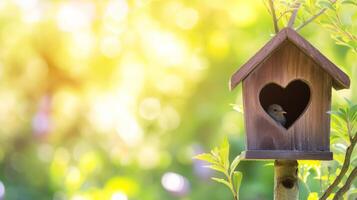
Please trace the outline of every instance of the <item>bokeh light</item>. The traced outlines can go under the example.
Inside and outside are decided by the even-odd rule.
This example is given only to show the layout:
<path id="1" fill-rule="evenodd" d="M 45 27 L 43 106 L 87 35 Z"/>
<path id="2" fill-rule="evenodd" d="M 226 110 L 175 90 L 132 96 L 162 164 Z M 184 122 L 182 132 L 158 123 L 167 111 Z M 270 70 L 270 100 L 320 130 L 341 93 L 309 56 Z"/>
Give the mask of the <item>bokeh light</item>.
<path id="1" fill-rule="evenodd" d="M 229 191 L 209 181 L 213 171 L 202 167 L 208 164 L 191 158 L 195 155 L 207 151 L 225 136 L 230 138 L 232 156 L 239 154 L 245 147 L 244 121 L 242 113 L 236 112 L 231 105 L 242 110 L 241 86 L 235 92 L 229 92 L 227 83 L 231 74 L 269 40 L 273 31 L 269 14 L 260 0 L 204 1 L 180 0 L 87 0 L 55 1 L 33 0 L 0 0 L 0 199 L 24 199 L 85 200 L 110 199 L 114 200 L 191 199 L 230 199 Z M 312 23 L 301 33 L 354 79 L 357 73 L 355 54 L 346 47 L 337 46 L 327 33 Z M 243 162 L 240 166 L 244 176 L 240 199 L 272 199 L 272 168 L 263 168 L 259 162 Z M 345 96 L 356 102 L 356 88 L 353 81 L 351 90 L 333 92 L 333 107 L 342 101 Z M 331 148 L 342 149 L 346 146 L 335 145 Z M 345 17 L 351 16 L 352 11 L 348 10 Z M 344 159 L 336 156 L 337 161 Z M 302 191 L 303 198 L 307 191 Z"/>
<path id="2" fill-rule="evenodd" d="M 0 199 L 3 199 L 5 196 L 5 187 L 3 183 L 3 182 L 0 181 Z"/>
<path id="3" fill-rule="evenodd" d="M 124 193 L 120 192 L 116 192 L 112 195 L 111 200 L 128 200 L 128 198 Z"/>
<path id="4" fill-rule="evenodd" d="M 186 195 L 189 190 L 189 184 L 186 178 L 179 174 L 172 172 L 166 172 L 162 177 L 161 182 L 163 187 L 168 191 L 176 195 L 181 196 Z"/>

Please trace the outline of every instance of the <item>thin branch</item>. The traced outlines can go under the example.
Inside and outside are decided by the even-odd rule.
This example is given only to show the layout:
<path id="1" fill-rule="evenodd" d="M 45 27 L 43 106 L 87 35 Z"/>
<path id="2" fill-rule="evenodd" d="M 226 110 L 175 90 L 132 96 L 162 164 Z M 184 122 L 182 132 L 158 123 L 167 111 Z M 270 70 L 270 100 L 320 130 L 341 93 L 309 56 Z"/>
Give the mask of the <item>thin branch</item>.
<path id="1" fill-rule="evenodd" d="M 351 143 L 349 147 L 347 149 L 345 155 L 345 159 L 340 172 L 332 184 L 328 187 L 323 195 L 320 199 L 321 200 L 326 200 L 341 181 L 344 176 L 348 170 L 349 166 L 350 166 L 350 162 L 352 154 L 352 153 L 357 142 L 357 136 L 355 133 L 355 135 L 351 141 Z"/>
<path id="2" fill-rule="evenodd" d="M 336 10 L 335 14 L 337 21 L 339 30 L 340 28 L 341 30 L 350 40 L 354 40 L 353 35 L 351 34 L 341 26 L 343 26 L 343 24 L 341 20 L 337 11 Z"/>
<path id="3" fill-rule="evenodd" d="M 285 10 L 284 12 L 280 13 L 280 15 L 277 19 L 278 22 L 282 17 L 288 13 L 293 12 L 293 10 Z"/>
<path id="4" fill-rule="evenodd" d="M 351 186 L 354 179 L 356 178 L 357 174 L 357 168 L 356 166 L 348 177 L 345 184 L 344 185 L 344 186 L 339 189 L 336 193 L 333 199 L 333 200 L 337 200 L 342 199 L 342 196 L 348 191 Z"/>
<path id="5" fill-rule="evenodd" d="M 327 9 L 328 8 L 324 8 L 322 9 L 318 12 L 318 13 L 314 15 L 310 18 L 307 20 L 302 24 L 300 26 L 296 28 L 296 31 L 298 31 L 310 23 L 324 13 Z M 338 0 L 332 0 L 331 3 L 333 4 Z"/>
<path id="6" fill-rule="evenodd" d="M 289 28 L 293 27 L 293 26 L 295 22 L 298 11 L 301 5 L 301 3 L 299 2 L 297 2 L 293 12 L 290 18 L 288 23 L 288 27 L 291 27 Z"/>
<path id="7" fill-rule="evenodd" d="M 269 0 L 269 4 L 273 20 L 274 27 L 275 33 L 278 33 L 279 31 L 278 23 L 277 22 L 276 14 L 274 6 L 274 4 L 273 0 Z"/>
<path id="8" fill-rule="evenodd" d="M 270 9 L 265 0 L 262 0 L 263 3 L 269 14 L 271 15 L 271 13 Z"/>
<path id="9" fill-rule="evenodd" d="M 298 27 L 297 26 L 296 31 L 298 31 L 310 23 L 325 12 L 327 9 L 328 8 L 324 8 L 322 9 L 318 12 L 318 13 L 307 20 L 302 24 Z"/>

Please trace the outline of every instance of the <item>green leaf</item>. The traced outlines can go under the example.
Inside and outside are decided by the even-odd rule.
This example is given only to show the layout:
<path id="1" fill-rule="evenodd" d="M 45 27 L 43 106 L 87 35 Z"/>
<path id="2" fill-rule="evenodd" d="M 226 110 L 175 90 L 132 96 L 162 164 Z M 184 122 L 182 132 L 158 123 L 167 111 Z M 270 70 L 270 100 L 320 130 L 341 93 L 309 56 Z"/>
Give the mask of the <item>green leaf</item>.
<path id="1" fill-rule="evenodd" d="M 236 156 L 236 157 L 232 162 L 230 167 L 231 175 L 233 173 L 240 162 L 241 160 L 241 155 L 240 155 Z"/>
<path id="2" fill-rule="evenodd" d="M 236 171 L 235 173 L 234 171 L 233 178 L 233 182 L 234 186 L 236 189 L 236 193 L 239 198 L 239 193 L 242 180 L 243 176 L 243 175 L 240 171 Z"/>
<path id="3" fill-rule="evenodd" d="M 343 119 L 345 118 L 344 115 L 344 113 L 339 110 L 337 111 L 329 111 L 326 113 L 337 116 Z"/>
<path id="4" fill-rule="evenodd" d="M 346 151 L 346 149 L 347 147 L 341 143 L 337 143 L 339 144 L 333 144 L 332 147 L 334 150 L 340 153 L 345 153 Z"/>
<path id="5" fill-rule="evenodd" d="M 197 155 L 193 158 L 196 159 L 201 160 L 211 163 L 217 163 L 216 159 L 215 158 L 212 154 L 206 153 L 204 153 L 202 154 Z"/>
<path id="6" fill-rule="evenodd" d="M 350 107 L 349 112 L 349 117 L 352 123 L 356 118 L 357 114 L 357 105 L 354 105 Z"/>
<path id="7" fill-rule="evenodd" d="M 318 3 L 320 7 L 324 8 L 328 8 L 329 9 L 334 10 L 333 4 L 329 1 L 327 0 L 322 0 L 324 1 L 319 1 Z"/>
<path id="8" fill-rule="evenodd" d="M 351 191 L 350 189 L 348 193 L 351 195 L 352 194 L 357 194 L 357 189 L 351 189 Z"/>
<path id="9" fill-rule="evenodd" d="M 357 111 L 357 103 L 356 105 L 352 105 L 349 109 L 350 113 L 355 114 Z"/>
<path id="10" fill-rule="evenodd" d="M 219 155 L 222 162 L 225 168 L 228 170 L 229 164 L 229 143 L 227 138 L 225 138 L 222 143 L 219 150 Z"/>
<path id="11" fill-rule="evenodd" d="M 347 113 L 346 109 L 340 108 L 339 107 L 337 116 L 346 121 L 347 121 Z"/>
<path id="12" fill-rule="evenodd" d="M 354 104 L 353 105 L 352 101 L 348 100 L 350 99 L 344 98 L 346 102 L 347 102 L 349 107 L 352 107 Z"/>
<path id="13" fill-rule="evenodd" d="M 357 6 L 357 2 L 353 0 L 345 0 L 340 3 L 345 4 L 351 4 Z"/>
<path id="14" fill-rule="evenodd" d="M 211 179 L 219 183 L 221 183 L 225 185 L 232 191 L 233 191 L 233 189 L 229 182 L 221 178 L 217 178 L 213 177 Z"/>
<path id="15" fill-rule="evenodd" d="M 219 154 L 219 150 L 218 147 L 216 147 L 211 150 L 211 154 L 216 158 L 220 158 Z"/>
<path id="16" fill-rule="evenodd" d="M 208 165 L 203 167 L 209 168 L 216 171 L 221 172 L 224 174 L 228 173 L 227 172 L 226 170 L 223 166 L 217 165 Z"/>
<path id="17" fill-rule="evenodd" d="M 353 156 L 355 157 L 351 158 L 351 164 L 352 166 L 356 166 L 357 164 L 357 156 Z"/>

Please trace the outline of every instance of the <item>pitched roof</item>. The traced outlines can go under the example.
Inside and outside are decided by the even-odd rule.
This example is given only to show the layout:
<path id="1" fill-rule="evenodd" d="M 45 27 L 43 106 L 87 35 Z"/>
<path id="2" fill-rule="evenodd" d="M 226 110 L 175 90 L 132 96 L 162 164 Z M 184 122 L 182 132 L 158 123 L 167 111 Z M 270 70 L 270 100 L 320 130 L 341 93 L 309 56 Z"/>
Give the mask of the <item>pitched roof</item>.
<path id="1" fill-rule="evenodd" d="M 240 68 L 232 75 L 230 82 L 230 90 L 232 90 L 256 68 L 257 66 L 268 58 L 276 48 L 280 46 L 284 41 L 288 40 L 294 44 L 302 51 L 308 56 L 312 59 L 321 67 L 332 77 L 333 81 L 333 86 L 336 90 L 348 88 L 350 87 L 350 81 L 349 77 L 319 51 L 306 40 L 295 31 L 290 28 L 284 28 L 275 36 L 263 47 L 251 58 Z"/>

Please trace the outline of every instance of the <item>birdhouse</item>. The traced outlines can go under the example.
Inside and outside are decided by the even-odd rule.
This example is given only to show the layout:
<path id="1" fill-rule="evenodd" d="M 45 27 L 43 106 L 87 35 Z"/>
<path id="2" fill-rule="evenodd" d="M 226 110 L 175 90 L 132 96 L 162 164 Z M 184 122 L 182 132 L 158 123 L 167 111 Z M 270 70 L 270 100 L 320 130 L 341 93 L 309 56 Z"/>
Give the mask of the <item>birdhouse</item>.
<path id="1" fill-rule="evenodd" d="M 232 76 L 230 82 L 231 91 L 242 81 L 243 101 L 247 145 L 247 149 L 243 154 L 246 159 L 279 159 L 302 160 L 331 160 L 333 155 L 329 148 L 330 124 L 330 117 L 328 112 L 331 106 L 331 93 L 332 87 L 337 90 L 349 88 L 350 84 L 349 77 L 327 58 L 307 41 L 292 29 L 286 27 L 275 36 L 239 69 Z"/>

